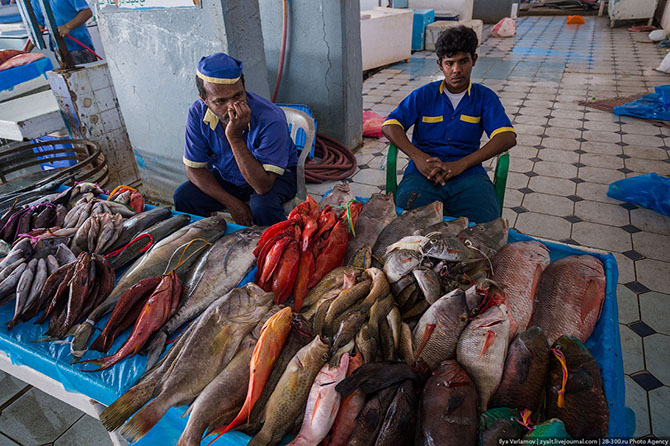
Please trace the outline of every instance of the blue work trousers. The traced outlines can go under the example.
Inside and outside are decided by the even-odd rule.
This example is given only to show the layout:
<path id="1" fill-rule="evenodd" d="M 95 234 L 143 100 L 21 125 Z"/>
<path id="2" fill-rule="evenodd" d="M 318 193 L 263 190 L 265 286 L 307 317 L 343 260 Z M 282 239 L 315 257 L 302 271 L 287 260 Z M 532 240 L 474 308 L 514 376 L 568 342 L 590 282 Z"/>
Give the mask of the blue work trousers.
<path id="1" fill-rule="evenodd" d="M 396 200 L 397 206 L 407 209 L 420 207 L 436 201 L 444 202 L 444 215 L 456 217 L 463 216 L 467 217 L 471 222 L 482 223 L 490 221 L 500 216 L 500 207 L 493 184 L 487 175 L 481 174 L 472 174 L 464 176 L 458 176 L 447 181 L 444 186 L 435 184 L 420 174 L 410 174 L 404 176 L 397 189 Z"/>
<path id="2" fill-rule="evenodd" d="M 296 170 L 294 166 L 286 169 L 283 175 L 276 176 L 272 190 L 265 194 L 257 194 L 251 186 L 237 186 L 224 180 L 216 169 L 211 171 L 223 189 L 240 200 L 248 203 L 253 217 L 253 224 L 261 226 L 269 226 L 286 219 L 282 204 L 296 196 L 297 187 Z M 201 216 L 209 216 L 214 212 L 225 211 L 225 206 L 199 189 L 192 182 L 188 181 L 179 186 L 175 191 L 173 197 L 175 205 L 175 210 Z"/>

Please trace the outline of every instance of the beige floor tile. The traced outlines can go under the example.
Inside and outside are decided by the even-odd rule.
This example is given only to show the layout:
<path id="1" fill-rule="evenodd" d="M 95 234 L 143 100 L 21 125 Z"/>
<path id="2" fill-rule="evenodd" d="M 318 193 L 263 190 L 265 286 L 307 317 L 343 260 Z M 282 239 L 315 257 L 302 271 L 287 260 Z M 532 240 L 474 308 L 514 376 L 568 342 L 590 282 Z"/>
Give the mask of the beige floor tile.
<path id="1" fill-rule="evenodd" d="M 641 254 L 652 259 L 670 262 L 670 236 L 647 232 L 640 232 L 632 234 L 633 242 L 633 248 Z"/>
<path id="2" fill-rule="evenodd" d="M 645 323 L 658 332 L 666 335 L 670 335 L 670 295 L 654 292 L 649 292 L 639 295 L 639 301 L 641 318 Z"/>
<path id="3" fill-rule="evenodd" d="M 655 136 L 647 135 L 626 134 L 622 136 L 622 141 L 628 144 L 634 145 L 638 145 L 656 147 L 663 145 L 663 140 Z"/>
<path id="4" fill-rule="evenodd" d="M 561 150 L 574 152 L 574 150 L 580 149 L 580 142 L 572 138 L 547 137 L 549 138 L 543 138 L 541 144 L 545 148 Z"/>
<path id="5" fill-rule="evenodd" d="M 661 214 L 649 209 L 641 208 L 631 210 L 631 223 L 635 226 L 644 231 L 654 232 L 659 234 L 670 235 L 670 217 Z"/>
<path id="6" fill-rule="evenodd" d="M 78 446 L 82 445 L 91 446 L 110 446 L 113 444 L 108 433 L 100 421 L 93 418 L 87 415 L 84 415 L 60 437 L 54 442 L 53 446 Z"/>
<path id="7" fill-rule="evenodd" d="M 613 169 L 624 168 L 624 160 L 615 156 L 598 154 L 586 154 L 582 154 L 579 161 L 580 162 L 588 166 L 606 168 Z"/>
<path id="8" fill-rule="evenodd" d="M 652 160 L 664 160 L 668 158 L 668 153 L 663 149 L 655 147 L 651 147 L 635 145 L 631 145 L 623 147 L 623 152 L 627 155 L 636 158 L 640 158 Z"/>
<path id="9" fill-rule="evenodd" d="M 605 184 L 609 184 L 615 181 L 625 178 L 625 174 L 616 170 L 587 166 L 579 169 L 579 178 L 588 182 L 591 182 Z"/>
<path id="10" fill-rule="evenodd" d="M 583 127 L 589 130 L 594 131 L 616 132 L 621 130 L 621 125 L 617 123 L 613 122 L 601 121 L 591 121 L 583 123 Z"/>
<path id="11" fill-rule="evenodd" d="M 524 102 L 524 106 L 528 107 L 539 108 L 544 108 L 548 109 L 550 108 L 555 104 L 551 101 L 549 100 L 542 101 L 529 99 Z"/>
<path id="12" fill-rule="evenodd" d="M 635 412 L 636 424 L 634 436 L 637 438 L 647 435 L 651 433 L 649 413 L 649 407 L 647 399 L 647 392 L 632 379 L 628 376 L 625 376 L 625 404 Z"/>
<path id="13" fill-rule="evenodd" d="M 571 102 L 556 102 L 553 106 L 557 109 L 581 111 L 584 109 L 584 106 Z"/>
<path id="14" fill-rule="evenodd" d="M 562 150 L 546 148 L 541 150 L 537 157 L 541 158 L 544 161 L 549 161 L 565 163 L 575 163 L 579 161 L 579 154 L 569 150 Z"/>
<path id="15" fill-rule="evenodd" d="M 317 184 L 307 184 L 307 192 L 311 194 L 314 193 L 314 194 L 323 195 L 330 190 L 337 184 L 341 183 L 341 181 L 328 181 L 323 183 Z"/>
<path id="16" fill-rule="evenodd" d="M 655 334 L 644 338 L 645 358 L 646 360 L 647 370 L 663 383 L 670 382 L 670 367 L 668 367 L 668 358 L 670 358 L 670 336 L 659 334 Z"/>
<path id="17" fill-rule="evenodd" d="M 585 200 L 575 203 L 575 210 L 574 214 L 583 220 L 613 226 L 623 226 L 629 224 L 629 211 L 617 205 L 598 202 L 596 201 Z"/>
<path id="18" fill-rule="evenodd" d="M 547 124 L 548 120 L 545 116 L 535 116 L 522 115 L 514 117 L 514 121 L 515 126 L 519 124 L 530 125 L 542 126 Z"/>
<path id="19" fill-rule="evenodd" d="M 504 205 L 506 207 L 512 208 L 513 207 L 521 206 L 522 201 L 524 196 L 524 194 L 519 191 L 515 189 L 511 189 L 507 188 L 505 192 Z"/>
<path id="20" fill-rule="evenodd" d="M 365 169 L 360 171 L 352 177 L 353 182 L 376 186 L 380 186 L 385 185 L 386 177 L 386 172 L 382 170 L 378 169 Z"/>
<path id="21" fill-rule="evenodd" d="M 374 193 L 380 192 L 379 187 L 365 184 L 352 182 L 350 184 L 351 190 L 354 196 L 361 197 L 370 197 Z"/>
<path id="22" fill-rule="evenodd" d="M 549 108 L 544 108 L 528 106 L 524 106 L 519 109 L 519 112 L 521 115 L 537 117 L 538 116 L 547 116 L 550 112 Z M 507 106 L 506 109 L 507 111 Z"/>
<path id="23" fill-rule="evenodd" d="M 538 145 L 542 142 L 542 138 L 537 136 L 531 135 L 527 135 L 519 134 L 521 135 L 517 135 L 517 143 L 521 145 L 529 146 L 533 146 Z"/>
<path id="24" fill-rule="evenodd" d="M 670 175 L 670 164 L 661 161 L 642 159 L 632 158 L 625 160 L 625 164 L 628 169 L 630 169 L 636 173 L 641 174 L 650 173 L 654 172 L 660 175 L 664 175 L 666 176 Z"/>
<path id="25" fill-rule="evenodd" d="M 573 129 L 581 128 L 584 123 L 576 119 L 562 118 L 554 118 L 549 122 L 552 127 L 559 127 Z"/>
<path id="26" fill-rule="evenodd" d="M 659 438 L 665 438 L 670 437 L 670 413 L 667 408 L 670 407 L 670 387 L 665 386 L 649 391 L 649 401 L 651 413 L 651 422 L 654 435 Z"/>
<path id="27" fill-rule="evenodd" d="M 656 135 L 663 132 L 662 128 L 651 124 L 625 124 L 622 128 L 622 130 L 629 134 L 648 135 Z"/>
<path id="28" fill-rule="evenodd" d="M 583 245 L 608 251 L 617 252 L 624 252 L 630 250 L 632 246 L 631 243 L 630 234 L 618 228 L 589 222 L 578 222 L 573 225 L 572 238 Z"/>
<path id="29" fill-rule="evenodd" d="M 581 149 L 590 154 L 618 155 L 622 153 L 622 149 L 621 146 L 611 143 L 589 141 L 581 143 Z"/>
<path id="30" fill-rule="evenodd" d="M 589 130 L 590 131 L 584 131 L 582 137 L 588 141 L 605 142 L 614 143 L 621 142 L 621 136 L 618 134 L 613 132 Z"/>
<path id="31" fill-rule="evenodd" d="M 619 325 L 621 340 L 624 371 L 625 374 L 631 374 L 645 369 L 644 355 L 643 350 L 642 338 L 626 326 L 622 324 Z"/>
<path id="32" fill-rule="evenodd" d="M 551 111 L 551 116 L 555 118 L 574 119 L 580 119 L 584 117 L 584 114 L 581 112 L 573 110 L 555 109 Z"/>
<path id="33" fill-rule="evenodd" d="M 562 196 L 575 195 L 575 183 L 566 179 L 554 178 L 542 176 L 538 176 L 530 179 L 528 187 L 535 192 L 554 195 Z"/>
<path id="34" fill-rule="evenodd" d="M 577 176 L 577 167 L 570 164 L 547 161 L 542 161 L 536 163 L 533 171 L 541 175 L 552 177 L 569 179 Z"/>
<path id="35" fill-rule="evenodd" d="M 609 187 L 607 184 L 603 184 L 586 182 L 577 185 L 576 190 L 576 195 L 587 200 L 596 201 L 607 203 L 615 204 L 622 203 L 618 200 L 615 200 L 607 196 L 607 192 Z"/>
<path id="36" fill-rule="evenodd" d="M 515 157 L 530 158 L 538 156 L 538 149 L 534 148 L 535 147 L 518 145 L 509 150 L 510 155 Z"/>
<path id="37" fill-rule="evenodd" d="M 633 261 L 627 257 L 622 254 L 618 253 L 612 253 L 616 259 L 619 273 L 619 279 L 618 279 L 620 283 L 627 283 L 632 282 L 637 280 L 636 278 L 635 265 Z"/>
<path id="38" fill-rule="evenodd" d="M 509 172 L 507 180 L 507 187 L 509 188 L 518 189 L 522 188 L 527 187 L 530 178 L 525 175 L 519 173 L 513 172 Z"/>
<path id="39" fill-rule="evenodd" d="M 571 224 L 563 218 L 538 213 L 528 212 L 519 214 L 515 226 L 517 230 L 526 234 L 546 238 L 552 240 L 560 240 L 570 238 L 570 232 Z"/>
<path id="40" fill-rule="evenodd" d="M 582 132 L 573 128 L 572 129 L 557 127 L 552 127 L 545 130 L 545 135 L 550 137 L 565 138 L 574 138 L 574 139 L 582 137 Z"/>
<path id="41" fill-rule="evenodd" d="M 523 173 L 532 171 L 534 166 L 534 162 L 524 158 L 510 157 L 509 171 Z"/>
<path id="42" fill-rule="evenodd" d="M 649 259 L 644 259 L 636 262 L 636 266 L 637 280 L 651 290 L 667 294 L 670 294 L 670 280 L 667 279 L 670 277 L 670 263 Z"/>
<path id="43" fill-rule="evenodd" d="M 532 212 L 534 212 L 562 217 L 574 214 L 573 213 L 574 202 L 564 197 L 539 193 L 534 193 L 525 195 L 522 206 Z"/>
<path id="44" fill-rule="evenodd" d="M 514 211 L 507 207 L 504 207 L 503 210 L 502 217 L 506 219 L 508 222 L 509 227 L 513 227 L 515 226 L 518 214 Z"/>
<path id="45" fill-rule="evenodd" d="M 622 285 L 617 285 L 617 299 L 618 307 L 619 323 L 624 324 L 641 320 L 640 315 L 640 310 L 638 302 L 638 296 L 628 288 Z M 643 318 L 643 320 L 647 321 Z"/>

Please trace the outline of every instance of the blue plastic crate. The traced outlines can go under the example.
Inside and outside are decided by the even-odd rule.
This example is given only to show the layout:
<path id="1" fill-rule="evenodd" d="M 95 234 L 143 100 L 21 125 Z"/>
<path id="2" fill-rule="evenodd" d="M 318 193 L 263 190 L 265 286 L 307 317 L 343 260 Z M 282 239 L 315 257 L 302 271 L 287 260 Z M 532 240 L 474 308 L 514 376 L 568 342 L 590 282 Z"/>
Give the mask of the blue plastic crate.
<path id="1" fill-rule="evenodd" d="M 76 164 L 77 160 L 60 160 L 56 161 L 46 162 L 40 164 L 42 170 L 47 170 L 70 167 Z M 51 145 L 39 146 L 33 148 L 33 152 L 37 154 L 46 151 L 61 149 L 68 149 L 72 148 L 72 144 L 55 144 Z M 64 152 L 62 153 L 46 155 L 37 157 L 38 160 L 49 160 L 50 158 L 66 156 L 76 156 L 75 152 L 70 153 Z M 53 141 L 57 142 L 59 138 L 48 136 L 44 136 L 31 141 L 33 143 L 48 141 Z"/>
<path id="2" fill-rule="evenodd" d="M 427 25 L 435 21 L 435 11 L 432 9 L 414 9 L 413 12 L 412 45 L 412 51 L 419 51 L 424 49 L 425 43 L 425 30 Z"/>
<path id="3" fill-rule="evenodd" d="M 305 113 L 311 117 L 314 121 L 315 133 L 315 137 L 311 148 L 309 157 L 313 159 L 314 158 L 316 138 L 317 126 L 317 121 L 313 114 L 308 106 L 300 104 L 282 104 L 278 103 L 275 105 L 282 107 L 288 107 L 296 109 L 301 111 Z M 304 148 L 306 136 L 305 132 L 301 129 L 299 129 L 296 138 L 296 146 L 299 152 Z M 292 131 L 291 127 L 289 124 L 289 131 Z"/>

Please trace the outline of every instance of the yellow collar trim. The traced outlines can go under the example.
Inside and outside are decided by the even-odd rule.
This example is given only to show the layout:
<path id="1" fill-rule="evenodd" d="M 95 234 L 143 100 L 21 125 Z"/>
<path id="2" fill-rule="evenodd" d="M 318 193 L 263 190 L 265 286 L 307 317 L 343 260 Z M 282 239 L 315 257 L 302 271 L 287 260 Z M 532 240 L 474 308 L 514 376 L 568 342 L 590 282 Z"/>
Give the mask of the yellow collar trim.
<path id="1" fill-rule="evenodd" d="M 440 85 L 439 90 L 440 94 L 442 94 L 444 90 L 445 85 L 445 81 L 444 79 Z M 467 91 L 469 97 L 471 93 L 472 83 L 472 82 L 470 82 Z"/>
<path id="2" fill-rule="evenodd" d="M 203 119 L 204 123 L 209 125 L 213 132 L 216 128 L 219 122 L 219 118 L 208 108 Z"/>
<path id="3" fill-rule="evenodd" d="M 207 76 L 203 74 L 198 70 L 196 70 L 196 75 L 200 78 L 207 82 L 218 84 L 230 85 L 234 84 L 240 80 L 241 76 L 239 76 L 233 79 L 219 78 L 218 78 Z"/>

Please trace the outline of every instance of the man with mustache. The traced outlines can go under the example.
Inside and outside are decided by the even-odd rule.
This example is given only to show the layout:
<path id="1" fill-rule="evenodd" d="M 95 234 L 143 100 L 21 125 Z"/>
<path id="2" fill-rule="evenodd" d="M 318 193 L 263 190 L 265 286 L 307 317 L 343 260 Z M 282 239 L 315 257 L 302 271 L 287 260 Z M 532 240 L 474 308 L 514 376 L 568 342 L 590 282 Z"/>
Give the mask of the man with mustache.
<path id="1" fill-rule="evenodd" d="M 268 226 L 285 219 L 282 204 L 296 195 L 296 176 L 297 150 L 290 136 L 286 119 L 282 110 L 271 102 L 245 89 L 241 62 L 223 53 L 217 53 L 200 60 L 196 74 L 196 83 L 200 98 L 190 106 L 186 126 L 186 140 L 183 160 L 189 181 L 179 186 L 174 193 L 175 210 L 205 216 L 217 211 L 228 210 L 236 223 L 247 226 L 252 224 Z"/>
<path id="2" fill-rule="evenodd" d="M 498 203 L 494 187 L 481 163 L 507 150 L 516 145 L 516 133 L 497 95 L 487 87 L 470 82 L 472 69 L 477 61 L 477 36 L 471 28 L 462 26 L 448 29 L 440 35 L 436 44 L 437 62 L 445 79 L 427 84 L 410 93 L 387 118 L 382 127 L 383 134 L 411 159 L 397 190 L 396 204 L 407 209 L 419 207 L 435 201 L 443 201 L 445 215 L 464 216 L 477 223 L 487 222 L 499 216 L 502 203 Z M 480 148 L 480 139 L 485 130 L 491 140 Z M 412 141 L 406 136 L 406 130 L 414 126 Z"/>

